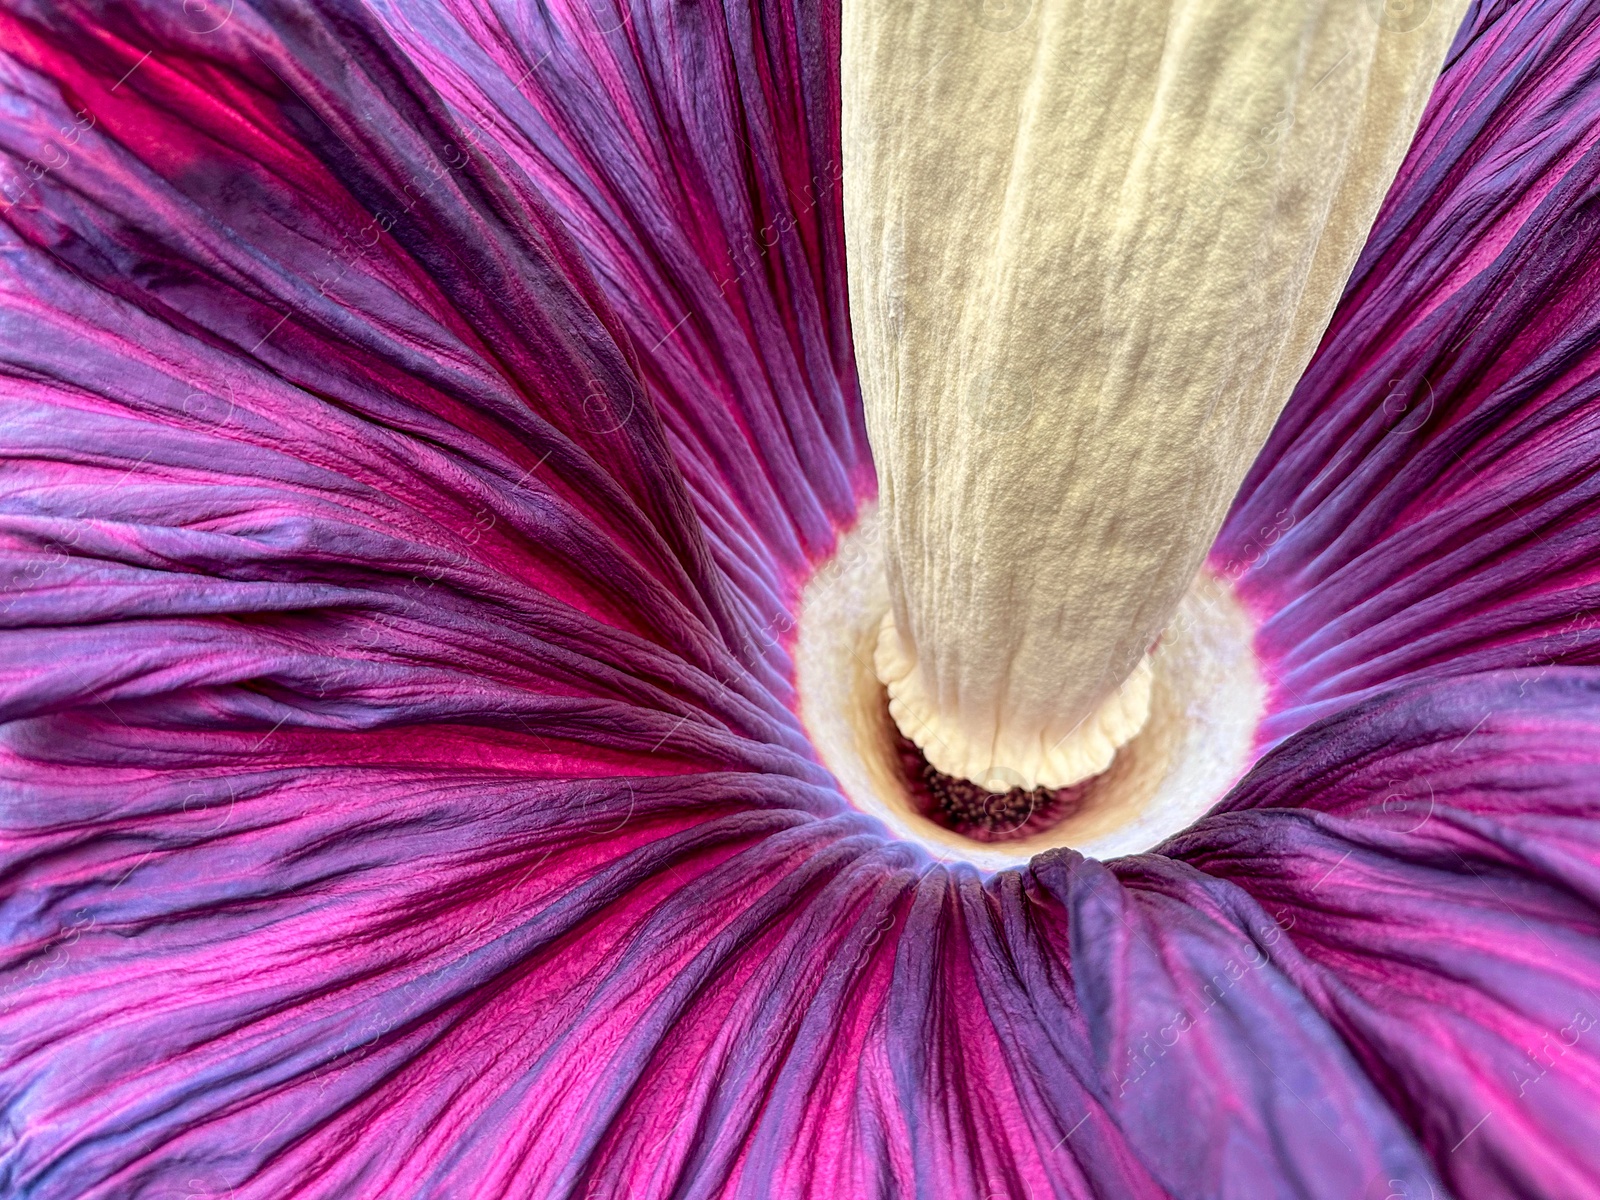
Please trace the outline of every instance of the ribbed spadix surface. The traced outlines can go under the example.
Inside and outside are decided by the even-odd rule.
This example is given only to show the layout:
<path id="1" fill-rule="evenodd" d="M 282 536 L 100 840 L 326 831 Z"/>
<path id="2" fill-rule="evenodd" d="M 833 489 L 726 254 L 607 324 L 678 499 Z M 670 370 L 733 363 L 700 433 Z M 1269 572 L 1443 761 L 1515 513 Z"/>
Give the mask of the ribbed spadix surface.
<path id="1" fill-rule="evenodd" d="M 1316 346 L 1408 144 L 1461 15 L 1462 3 L 1175 0 L 1171 3 L 1044 0 L 1007 7 L 856 0 L 843 8 L 844 197 L 852 322 L 872 448 L 881 480 L 891 605 L 875 658 L 896 721 L 939 769 L 995 787 L 1063 786 L 1100 772 L 1147 718 L 1148 650 L 1172 617 L 1245 474 Z"/>

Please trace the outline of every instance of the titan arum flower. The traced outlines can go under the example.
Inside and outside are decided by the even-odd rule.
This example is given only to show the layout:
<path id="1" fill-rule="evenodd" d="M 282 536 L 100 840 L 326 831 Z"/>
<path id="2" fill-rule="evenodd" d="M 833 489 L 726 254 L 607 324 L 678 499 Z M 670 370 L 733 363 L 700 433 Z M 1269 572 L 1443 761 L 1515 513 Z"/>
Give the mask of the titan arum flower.
<path id="1" fill-rule="evenodd" d="M 1094 3 L 515 5 L 479 0 L 11 0 L 0 15 L 5 620 L 0 1192 L 30 1200 L 331 1197 L 1326 1197 L 1600 1197 L 1600 2 Z"/>

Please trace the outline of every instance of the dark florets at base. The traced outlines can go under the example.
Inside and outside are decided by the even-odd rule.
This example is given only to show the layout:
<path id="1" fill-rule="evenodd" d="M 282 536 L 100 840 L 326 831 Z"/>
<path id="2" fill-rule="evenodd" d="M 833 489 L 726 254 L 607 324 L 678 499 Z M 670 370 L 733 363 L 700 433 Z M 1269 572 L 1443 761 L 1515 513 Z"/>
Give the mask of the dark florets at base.
<path id="1" fill-rule="evenodd" d="M 915 744 L 896 731 L 896 748 L 911 796 L 921 814 L 948 830 L 982 843 L 1019 841 L 1046 831 L 1077 810 L 1092 787 L 1093 780 L 1064 789 L 1014 789 L 1000 794 L 972 782 L 939 772 Z"/>

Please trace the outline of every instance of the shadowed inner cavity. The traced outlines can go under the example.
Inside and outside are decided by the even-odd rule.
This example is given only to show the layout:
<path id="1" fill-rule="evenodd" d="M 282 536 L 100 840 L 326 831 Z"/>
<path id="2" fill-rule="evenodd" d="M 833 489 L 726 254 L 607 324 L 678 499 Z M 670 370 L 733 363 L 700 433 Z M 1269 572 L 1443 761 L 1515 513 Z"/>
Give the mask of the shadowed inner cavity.
<path id="1" fill-rule="evenodd" d="M 976 842 L 993 843 L 1022 840 L 1044 832 L 1077 812 L 1094 786 L 1095 778 L 1061 789 L 1015 787 L 1004 792 L 995 792 L 970 781 L 942 773 L 930 763 L 916 744 L 894 729 L 895 747 L 909 796 L 917 811 L 933 823 Z"/>

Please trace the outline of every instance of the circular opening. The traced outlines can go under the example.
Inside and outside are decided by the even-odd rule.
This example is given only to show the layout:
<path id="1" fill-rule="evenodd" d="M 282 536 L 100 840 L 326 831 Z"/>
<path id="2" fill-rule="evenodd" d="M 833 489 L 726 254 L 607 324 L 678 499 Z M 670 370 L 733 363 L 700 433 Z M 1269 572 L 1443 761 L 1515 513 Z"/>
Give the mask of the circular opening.
<path id="1" fill-rule="evenodd" d="M 1068 845 L 1096 859 L 1143 852 L 1185 828 L 1215 804 L 1250 765 L 1265 694 L 1252 647 L 1253 625 L 1225 582 L 1202 572 L 1151 656 L 1153 675 L 1151 716 L 1144 729 L 1120 751 L 1110 769 L 1094 779 L 1061 791 L 1013 789 L 997 793 L 934 771 L 889 717 L 884 689 L 871 667 L 878 625 L 890 605 L 875 511 L 870 508 L 807 585 L 800 606 L 796 655 L 801 717 L 816 749 L 853 805 L 883 822 L 893 836 L 917 843 L 938 859 L 966 861 L 986 871 L 1019 865 L 1046 849 Z"/>

